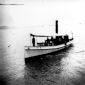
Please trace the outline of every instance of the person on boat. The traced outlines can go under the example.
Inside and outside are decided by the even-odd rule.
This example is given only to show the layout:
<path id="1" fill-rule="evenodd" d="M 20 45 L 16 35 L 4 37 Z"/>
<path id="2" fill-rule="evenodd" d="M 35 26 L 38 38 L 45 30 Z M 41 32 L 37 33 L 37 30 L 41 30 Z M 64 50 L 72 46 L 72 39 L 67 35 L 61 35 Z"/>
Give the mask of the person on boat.
<path id="1" fill-rule="evenodd" d="M 50 41 L 48 37 L 47 38 L 47 45 L 49 46 Z"/>
<path id="2" fill-rule="evenodd" d="M 69 40 L 67 33 L 64 37 L 64 41 L 65 45 L 66 47 L 66 45 Z"/>
<path id="3" fill-rule="evenodd" d="M 51 39 L 51 45 L 54 45 L 54 40 L 52 36 Z"/>
<path id="4" fill-rule="evenodd" d="M 32 42 L 33 46 L 35 46 L 35 39 L 33 35 Z"/>

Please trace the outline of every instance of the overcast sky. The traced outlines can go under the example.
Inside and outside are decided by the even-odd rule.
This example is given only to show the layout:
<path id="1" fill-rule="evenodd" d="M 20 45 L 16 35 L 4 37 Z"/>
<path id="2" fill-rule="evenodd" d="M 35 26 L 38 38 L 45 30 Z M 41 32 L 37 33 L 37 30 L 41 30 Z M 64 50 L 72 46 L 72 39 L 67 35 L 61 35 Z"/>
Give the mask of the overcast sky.
<path id="1" fill-rule="evenodd" d="M 42 26 L 55 25 L 55 20 L 58 20 L 59 21 L 59 25 L 60 29 L 68 28 L 70 29 L 74 28 L 74 26 L 85 23 L 85 1 L 81 0 L 35 0 L 37 1 L 33 0 L 27 0 L 29 1 L 25 0 L 24 1 L 18 0 L 2 0 L 1 3 L 15 3 L 13 4 L 17 3 L 22 4 L 22 3 L 25 5 L 7 5 L 2 6 L 1 4 L 0 9 L 1 12 L 0 12 L 2 16 L 0 16 L 0 23 L 1 22 L 0 25 L 13 26 Z M 2 23 L 1 21 L 2 20 Z"/>
<path id="2" fill-rule="evenodd" d="M 50 34 L 54 32 L 55 34 L 54 30 L 55 32 L 55 21 L 58 20 L 59 24 L 59 31 L 60 33 L 65 32 L 63 33 L 72 32 L 70 31 L 74 32 L 74 36 L 76 34 L 81 35 L 79 34 L 84 35 L 85 29 L 85 1 L 83 0 L 35 0 L 37 1 L 33 0 L 21 0 L 23 1 L 19 0 L 2 0 L 0 3 L 5 4 L 3 3 L 8 4 L 25 4 L 23 5 L 0 5 L 0 26 L 8 26 L 17 27 L 17 28 L 14 32 L 15 32 L 17 37 L 21 32 L 20 36 L 22 33 L 26 33 L 25 34 L 29 32 L 30 33 L 46 34 Z M 17 29 L 20 28 L 20 31 Z M 26 34 L 25 38 L 27 36 Z M 22 27 L 22 32 L 21 30 Z M 10 32 L 11 34 L 11 31 Z"/>

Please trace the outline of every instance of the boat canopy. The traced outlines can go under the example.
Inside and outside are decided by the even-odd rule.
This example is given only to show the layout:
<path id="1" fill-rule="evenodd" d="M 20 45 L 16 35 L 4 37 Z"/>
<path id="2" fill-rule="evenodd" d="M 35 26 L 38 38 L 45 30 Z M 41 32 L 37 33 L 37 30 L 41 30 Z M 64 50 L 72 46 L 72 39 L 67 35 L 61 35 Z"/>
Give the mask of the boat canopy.
<path id="1" fill-rule="evenodd" d="M 56 34 L 50 35 L 38 35 L 30 34 L 30 36 L 39 37 L 49 37 L 60 36 L 65 36 L 63 35 Z"/>

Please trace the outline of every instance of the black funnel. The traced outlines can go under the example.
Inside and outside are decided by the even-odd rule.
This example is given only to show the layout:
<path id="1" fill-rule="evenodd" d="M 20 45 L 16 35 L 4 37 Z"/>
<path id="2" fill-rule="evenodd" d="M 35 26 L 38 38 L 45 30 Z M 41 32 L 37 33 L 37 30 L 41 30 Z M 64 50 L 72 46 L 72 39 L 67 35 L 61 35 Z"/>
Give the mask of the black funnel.
<path id="1" fill-rule="evenodd" d="M 58 33 L 58 20 L 56 20 L 56 27 L 55 32 Z"/>

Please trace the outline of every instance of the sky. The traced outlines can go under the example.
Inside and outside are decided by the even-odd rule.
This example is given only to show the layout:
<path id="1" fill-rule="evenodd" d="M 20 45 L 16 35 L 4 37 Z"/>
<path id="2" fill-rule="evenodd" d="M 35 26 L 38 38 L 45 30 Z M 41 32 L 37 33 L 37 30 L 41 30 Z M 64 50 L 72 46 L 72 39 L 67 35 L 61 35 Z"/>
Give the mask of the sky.
<path id="1" fill-rule="evenodd" d="M 13 6 L 11 5 L 1 6 L 2 9 L 1 10 L 3 21 L 0 25 L 15 26 L 28 27 L 31 26 L 44 26 L 55 25 L 55 20 L 58 20 L 59 21 L 59 25 L 61 29 L 68 28 L 68 27 L 72 29 L 74 27 L 71 27 L 77 24 L 84 23 L 85 21 L 84 16 L 85 18 L 84 14 L 85 16 L 84 8 L 85 8 L 84 4 L 85 2 L 81 0 L 67 0 L 69 1 L 65 0 L 64 1 L 62 0 L 39 0 L 41 1 L 37 0 L 36 1 L 32 0 L 28 0 L 27 2 L 27 0 L 21 2 L 20 0 L 16 1 L 17 0 L 5 0 L 2 2 L 7 3 L 19 3 L 21 4 L 23 2 L 24 5 L 18 5 L 19 6 L 13 5 Z"/>
<path id="2" fill-rule="evenodd" d="M 59 33 L 69 33 L 73 32 L 75 36 L 76 35 L 84 35 L 85 19 L 85 1 L 83 0 L 35 0 L 37 1 L 33 0 L 1 0 L 0 3 L 5 4 L 7 4 L 5 5 L 0 5 L 0 15 L 1 13 L 0 20 L 0 26 L 8 26 L 10 28 L 11 26 L 14 32 L 15 32 L 16 36 L 24 35 L 24 34 L 26 35 L 22 38 L 27 37 L 27 34 L 31 33 L 38 34 L 42 34 L 46 35 L 45 34 L 49 35 L 50 34 L 55 33 L 55 21 L 58 20 L 58 25 Z M 22 4 L 24 5 L 6 5 L 8 4 L 14 4 L 12 3 L 17 4 Z M 12 33 L 11 30 L 10 33 Z"/>

